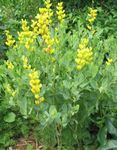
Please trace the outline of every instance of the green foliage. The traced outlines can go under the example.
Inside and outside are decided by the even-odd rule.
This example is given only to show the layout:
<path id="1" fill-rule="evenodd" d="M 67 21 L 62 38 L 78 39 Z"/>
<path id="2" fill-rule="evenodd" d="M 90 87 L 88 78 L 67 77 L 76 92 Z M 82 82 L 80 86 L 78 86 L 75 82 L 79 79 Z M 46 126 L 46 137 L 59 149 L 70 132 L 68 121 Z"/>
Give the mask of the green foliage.
<path id="1" fill-rule="evenodd" d="M 0 148 L 4 148 L 14 144 L 14 139 L 18 136 L 27 136 L 31 130 L 32 132 L 45 149 L 63 149 L 72 150 L 77 149 L 92 150 L 96 149 L 100 150 L 117 149 L 117 123 L 116 119 L 117 103 L 117 53 L 116 44 L 117 40 L 116 35 L 116 19 L 117 15 L 114 9 L 110 12 L 106 11 L 100 7 L 97 7 L 98 13 L 97 19 L 93 25 L 93 30 L 88 30 L 87 25 L 87 8 L 74 12 L 74 14 L 70 13 L 66 18 L 65 22 L 61 26 L 60 22 L 55 21 L 57 16 L 55 14 L 53 24 L 48 26 L 51 34 L 51 38 L 59 40 L 53 43 L 52 48 L 55 52 L 51 54 L 44 50 L 47 46 L 41 34 L 35 34 L 33 28 L 29 27 L 34 36 L 36 36 L 33 42 L 34 51 L 31 51 L 26 48 L 26 37 L 20 42 L 18 34 L 11 29 L 13 34 L 13 38 L 16 37 L 16 47 L 12 45 L 6 55 L 7 55 L 8 61 L 12 63 L 13 67 L 9 68 L 5 61 L 0 67 L 0 115 L 1 113 L 0 122 Z M 93 59 L 90 63 L 80 70 L 77 70 L 77 64 L 75 60 L 77 57 L 77 53 L 81 40 L 85 38 L 89 40 L 89 46 L 92 47 Z M 31 73 L 34 68 L 38 73 L 42 87 L 39 94 L 40 97 L 44 97 L 44 102 L 40 103 L 35 103 L 34 93 L 31 91 L 29 74 Z M 32 11 L 28 7 L 28 1 L 22 1 L 22 3 L 17 6 L 17 13 L 14 15 L 19 19 L 22 15 L 22 18 L 26 18 Z M 28 65 L 32 65 L 30 69 L 24 68 L 23 63 L 22 56 L 26 56 L 28 60 Z M 19 26 L 19 22 L 14 25 L 16 30 Z M 108 65 L 108 59 L 112 59 L 112 62 Z M 32 149 L 32 145 L 28 145 L 27 149 Z M 104 19 L 108 13 L 108 20 Z M 69 6 L 72 1 L 67 1 Z M 9 29 L 13 26 L 10 25 L 7 29 Z M 8 4 L 11 1 L 7 1 Z M 14 6 L 16 6 L 13 0 Z M 28 38 L 31 39 L 30 35 Z M 22 5 L 22 7 L 18 6 Z"/>

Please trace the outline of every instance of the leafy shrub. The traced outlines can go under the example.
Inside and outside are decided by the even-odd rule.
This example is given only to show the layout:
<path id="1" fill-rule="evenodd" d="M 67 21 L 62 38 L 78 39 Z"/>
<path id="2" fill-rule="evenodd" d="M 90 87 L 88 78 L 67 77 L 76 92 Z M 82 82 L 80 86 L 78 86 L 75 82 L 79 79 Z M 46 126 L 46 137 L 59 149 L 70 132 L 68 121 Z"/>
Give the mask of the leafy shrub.
<path id="1" fill-rule="evenodd" d="M 115 148 L 117 147 L 115 143 L 117 138 L 117 134 L 113 132 L 112 128 L 116 130 L 115 120 L 116 118 L 116 107 L 117 95 L 116 91 L 117 83 L 117 66 L 116 39 L 113 35 L 106 39 L 102 39 L 103 31 L 101 28 L 95 25 L 95 20 L 97 16 L 97 10 L 93 8 L 88 9 L 88 14 L 84 23 L 80 17 L 76 23 L 76 28 L 71 30 L 68 26 L 68 21 L 70 20 L 65 19 L 65 12 L 63 8 L 63 3 L 58 3 L 56 15 L 51 8 L 51 4 L 49 0 L 46 0 L 44 8 L 40 8 L 39 12 L 29 27 L 27 20 L 22 20 L 22 31 L 17 33 L 17 40 L 13 39 L 13 36 L 6 30 L 6 36 L 7 38 L 6 43 L 9 47 L 9 51 L 7 53 L 8 60 L 3 62 L 5 63 L 0 66 L 0 78 L 1 86 L 0 88 L 1 92 L 0 103 L 5 104 L 6 112 L 7 113 L 4 117 L 4 122 L 14 122 L 18 112 L 26 119 L 33 120 L 35 124 L 39 123 L 35 128 L 35 133 L 37 137 L 44 146 L 45 149 L 49 148 L 66 149 L 72 149 L 76 147 L 87 149 L 102 149 Z M 52 16 L 57 18 L 56 24 L 52 20 Z M 4 110 L 3 105 L 0 110 Z"/>

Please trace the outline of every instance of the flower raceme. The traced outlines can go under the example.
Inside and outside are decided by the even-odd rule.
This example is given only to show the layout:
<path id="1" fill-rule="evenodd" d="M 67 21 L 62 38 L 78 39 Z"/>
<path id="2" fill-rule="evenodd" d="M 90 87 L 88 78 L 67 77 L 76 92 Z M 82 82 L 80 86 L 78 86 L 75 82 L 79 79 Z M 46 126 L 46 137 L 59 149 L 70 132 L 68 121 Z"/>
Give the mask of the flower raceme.
<path id="1" fill-rule="evenodd" d="M 6 45 L 10 47 L 13 47 L 15 43 L 15 41 L 12 36 L 12 34 L 11 36 L 8 30 L 6 30 L 6 36 L 7 38 Z"/>
<path id="2" fill-rule="evenodd" d="M 88 21 L 87 28 L 90 30 L 92 30 L 92 26 L 97 16 L 97 9 L 89 8 L 88 18 L 87 21 Z M 95 31 L 96 30 L 91 31 L 94 33 Z"/>
<path id="3" fill-rule="evenodd" d="M 25 31 L 29 31 L 29 27 L 27 21 L 22 19 L 22 30 Z"/>
<path id="4" fill-rule="evenodd" d="M 53 14 L 51 7 L 52 3 L 51 5 L 50 0 L 46 0 L 45 3 L 45 7 L 43 8 L 39 8 L 39 14 L 37 14 L 36 18 L 35 16 L 36 20 L 37 21 L 32 20 L 32 24 L 31 27 L 32 27 L 34 32 L 36 33 L 34 34 L 41 35 L 43 40 L 44 40 L 46 47 L 45 49 L 44 47 L 44 51 L 45 51 L 49 53 L 53 53 L 53 49 L 52 47 L 54 43 L 54 38 L 51 38 L 50 31 L 49 32 L 49 27 L 52 22 L 51 16 L 52 18 Z"/>
<path id="5" fill-rule="evenodd" d="M 35 98 L 35 104 L 40 104 L 43 100 L 44 102 L 44 98 L 42 97 L 40 97 L 39 93 L 40 95 L 40 92 L 42 85 L 40 82 L 38 72 L 34 70 L 32 70 L 32 71 L 29 75 L 30 79 L 30 83 L 29 83 L 31 88 L 31 92 L 32 92 Z"/>
<path id="6" fill-rule="evenodd" d="M 36 18 L 35 22 L 34 20 L 32 20 L 32 24 L 31 27 L 33 28 L 34 32 L 36 32 L 38 34 L 42 35 L 43 38 L 44 35 L 48 35 L 49 33 L 49 26 L 52 22 L 51 16 L 52 18 L 53 14 L 51 7 L 52 3 L 51 5 L 50 0 L 46 0 L 45 3 L 45 7 L 43 8 L 39 8 L 39 12 L 35 18 Z"/>
<path id="7" fill-rule="evenodd" d="M 97 16 L 97 9 L 89 8 L 88 21 L 90 24 L 93 24 Z"/>
<path id="8" fill-rule="evenodd" d="M 21 45 L 22 44 L 26 46 L 24 47 L 28 50 L 33 51 L 34 49 L 33 44 L 36 37 L 34 33 L 33 32 L 29 30 L 29 27 L 26 20 L 22 20 L 22 29 L 23 31 L 22 32 L 18 32 L 18 39 Z"/>
<path id="9" fill-rule="evenodd" d="M 58 16 L 58 19 L 61 25 L 63 23 L 65 16 L 65 10 L 63 10 L 63 2 L 59 2 L 61 3 L 58 3 L 57 7 L 57 11 L 56 12 Z"/>
<path id="10" fill-rule="evenodd" d="M 89 43 L 88 39 L 84 38 L 83 40 L 82 38 L 80 45 L 79 43 L 79 48 L 77 53 L 77 57 L 75 61 L 76 61 L 77 65 L 77 69 L 80 70 L 88 64 L 91 63 L 91 62 L 93 58 L 92 56 L 93 56 L 92 48 L 89 48 L 88 45 L 88 41 Z"/>

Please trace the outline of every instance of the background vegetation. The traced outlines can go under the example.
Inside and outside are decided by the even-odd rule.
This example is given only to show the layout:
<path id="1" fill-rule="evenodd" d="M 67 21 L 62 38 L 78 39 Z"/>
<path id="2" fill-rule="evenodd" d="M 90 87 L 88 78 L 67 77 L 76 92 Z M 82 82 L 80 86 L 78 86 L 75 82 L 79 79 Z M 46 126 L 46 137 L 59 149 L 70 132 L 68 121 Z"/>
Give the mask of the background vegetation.
<path id="1" fill-rule="evenodd" d="M 6 44 L 6 36 L 5 31 L 8 29 L 17 43 L 18 37 L 17 33 L 22 31 L 21 25 L 22 23 L 21 19 L 27 19 L 28 23 L 31 24 L 31 20 L 35 17 L 38 12 L 39 7 L 43 7 L 44 3 L 42 0 L 0 0 L 0 62 L 2 66 L 0 69 L 0 88 L 1 92 L 0 97 L 0 150 L 5 149 L 9 147 L 13 147 L 19 137 L 23 137 L 27 138 L 31 133 L 44 147 L 44 148 L 49 150 L 50 148 L 64 150 L 73 150 L 77 149 L 82 150 L 93 150 L 97 149 L 100 150 L 117 149 L 117 118 L 116 114 L 117 108 L 117 66 L 117 50 L 116 46 L 117 40 L 117 1 L 107 0 L 63 0 L 67 23 L 59 32 L 57 36 L 61 39 L 61 43 L 58 47 L 64 51 L 60 52 L 57 52 L 51 56 L 46 55 L 42 51 L 38 51 L 38 48 L 36 44 L 37 53 L 33 53 L 34 58 L 27 54 L 31 64 L 35 68 L 40 71 L 40 79 L 44 86 L 42 90 L 42 93 L 49 102 L 48 104 L 45 103 L 41 105 L 39 110 L 35 106 L 35 111 L 28 115 L 26 113 L 25 100 L 21 91 L 22 98 L 18 98 L 18 100 L 22 100 L 22 103 L 14 104 L 11 98 L 9 101 L 9 96 L 5 97 L 5 91 L 3 87 L 4 83 L 9 83 L 20 91 L 24 87 L 28 87 L 28 81 L 25 77 L 25 72 L 22 78 L 23 85 L 20 90 L 18 86 L 19 82 L 14 85 L 14 80 L 17 80 L 18 73 L 9 73 L 4 63 L 4 60 L 10 60 L 19 64 L 21 63 L 20 57 L 24 54 L 22 52 L 17 55 L 17 51 L 10 50 Z M 86 36 L 89 40 L 89 45 L 95 49 L 95 56 L 94 63 L 90 66 L 89 66 L 79 73 L 76 69 L 75 59 L 77 55 L 77 50 L 81 40 Z M 87 28 L 87 15 L 89 11 L 88 7 L 93 7 L 97 9 L 98 13 L 96 20 L 94 24 L 94 28 L 97 32 L 93 36 Z M 105 67 L 107 59 L 112 57 L 113 61 L 111 66 Z M 58 101 L 53 104 L 51 87 L 55 90 L 54 98 Z M 55 16 L 53 19 L 52 33 L 54 34 L 54 28 L 57 24 Z M 54 12 L 56 6 L 59 1 L 52 0 L 53 5 L 52 8 Z M 36 55 L 39 57 L 39 61 L 34 59 Z M 39 45 L 39 49 L 42 49 L 43 44 Z M 62 99 L 64 102 L 60 103 L 58 99 Z M 77 101 L 70 101 L 75 97 Z M 19 50 L 25 48 L 19 46 Z M 53 85 L 51 85 L 51 81 L 55 81 Z M 42 114 L 42 118 L 36 114 Z M 21 75 L 23 69 L 20 67 Z M 29 104 L 26 108 L 30 108 Z M 31 105 L 33 108 L 33 101 Z M 46 60 L 42 59 L 46 57 Z"/>

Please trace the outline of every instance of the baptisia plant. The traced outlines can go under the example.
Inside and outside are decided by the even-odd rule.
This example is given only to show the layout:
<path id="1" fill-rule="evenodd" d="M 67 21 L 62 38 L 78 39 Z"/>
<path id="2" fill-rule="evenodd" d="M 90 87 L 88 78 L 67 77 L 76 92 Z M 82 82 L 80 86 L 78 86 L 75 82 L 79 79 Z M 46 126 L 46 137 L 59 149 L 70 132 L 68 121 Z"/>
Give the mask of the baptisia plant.
<path id="1" fill-rule="evenodd" d="M 39 9 L 39 11 L 35 18 L 31 21 L 31 25 L 25 20 L 21 20 L 21 31 L 17 33 L 17 41 L 11 36 L 9 31 L 6 31 L 6 43 L 9 47 L 9 51 L 7 53 L 8 60 L 1 66 L 1 72 L 4 72 L 3 79 L 1 83 L 4 86 L 2 87 L 3 93 L 2 98 L 9 106 L 13 110 L 16 108 L 20 110 L 21 115 L 26 119 L 32 119 L 39 126 L 35 128 L 37 136 L 41 137 L 40 141 L 49 147 L 55 148 L 56 144 L 61 149 L 72 149 L 72 146 L 83 142 L 85 143 L 88 138 L 90 142 L 90 134 L 89 127 L 94 120 L 96 126 L 100 127 L 103 126 L 101 108 L 108 108 L 107 103 L 112 103 L 112 101 L 117 99 L 113 97 L 115 89 L 115 85 L 117 80 L 115 70 L 117 70 L 115 65 L 116 61 L 115 57 L 110 52 L 110 56 L 107 61 L 103 64 L 103 58 L 105 51 L 108 51 L 108 44 L 111 40 L 109 42 L 104 41 L 102 45 L 101 34 L 98 34 L 98 30 L 94 33 L 92 30 L 93 24 L 97 16 L 97 10 L 93 8 L 90 8 L 86 23 L 89 27 L 84 27 L 83 23 L 79 18 L 78 23 L 78 29 L 70 31 L 68 26 L 64 8 L 62 2 L 58 3 L 56 13 L 54 13 L 50 0 L 44 1 L 45 7 Z M 100 122 L 95 120 L 99 115 Z M 104 115 L 109 112 L 103 111 Z M 115 50 L 113 46 L 111 50 Z M 114 39 L 112 41 L 114 44 Z"/>

